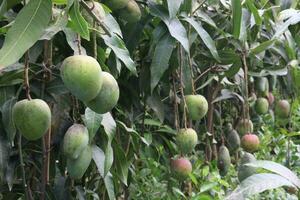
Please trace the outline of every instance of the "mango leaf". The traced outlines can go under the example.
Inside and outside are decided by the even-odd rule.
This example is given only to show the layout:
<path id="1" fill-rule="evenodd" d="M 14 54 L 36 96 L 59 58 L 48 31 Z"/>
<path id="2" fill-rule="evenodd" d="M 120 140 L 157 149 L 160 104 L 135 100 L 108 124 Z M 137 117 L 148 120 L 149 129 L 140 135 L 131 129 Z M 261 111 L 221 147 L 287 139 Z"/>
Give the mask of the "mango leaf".
<path id="1" fill-rule="evenodd" d="M 108 193 L 109 197 L 110 200 L 114 200 L 115 198 L 114 186 L 113 181 L 113 177 L 111 173 L 109 171 L 106 176 L 104 172 L 105 159 L 106 160 L 104 152 L 103 153 L 102 149 L 95 145 L 93 145 L 92 148 L 93 154 L 92 156 L 95 163 L 100 174 L 104 180 L 105 186 Z"/>
<path id="2" fill-rule="evenodd" d="M 149 4 L 150 12 L 151 14 L 155 16 L 160 18 L 165 24 L 167 26 L 170 33 L 172 37 L 174 37 L 183 47 L 188 54 L 189 52 L 189 43 L 187 35 L 187 32 L 185 28 L 182 24 L 179 19 L 175 17 L 171 18 L 168 16 L 168 12 L 163 6 L 155 4 L 153 1 L 149 1 L 148 6 Z"/>
<path id="3" fill-rule="evenodd" d="M 4 103 L 2 107 L 2 119 L 3 125 L 7 135 L 7 139 L 8 138 L 10 142 L 13 142 L 15 137 L 16 132 L 16 128 L 13 121 L 12 114 L 12 109 L 16 102 L 17 102 L 17 98 L 13 97 Z"/>
<path id="4" fill-rule="evenodd" d="M 122 182 L 123 184 L 127 185 L 127 181 L 129 168 L 129 162 L 130 162 L 126 156 L 125 152 L 124 151 L 121 147 L 123 146 L 119 144 L 115 144 L 114 146 L 115 154 L 115 163 L 117 175 Z"/>
<path id="5" fill-rule="evenodd" d="M 250 10 L 254 17 L 256 25 L 261 25 L 262 23 L 262 19 L 259 14 L 258 10 L 254 4 L 253 0 L 246 0 L 245 2 L 249 10 Z"/>
<path id="6" fill-rule="evenodd" d="M 191 24 L 195 30 L 196 30 L 198 34 L 206 46 L 210 51 L 213 56 L 216 60 L 220 61 L 220 58 L 217 51 L 215 44 L 213 40 L 203 27 L 201 26 L 199 22 L 198 22 L 194 20 L 196 19 L 185 16 L 184 20 Z"/>
<path id="7" fill-rule="evenodd" d="M 173 38 L 168 34 L 167 34 L 162 38 L 160 40 L 156 46 L 152 61 L 150 68 L 151 70 L 151 93 L 157 85 L 164 73 L 168 68 L 169 64 L 168 64 L 174 48 L 175 46 L 175 42 Z"/>
<path id="8" fill-rule="evenodd" d="M 180 7 L 184 0 L 175 0 L 177 1 L 171 0 L 167 0 L 168 5 L 169 15 L 171 18 L 175 17 Z"/>
<path id="9" fill-rule="evenodd" d="M 162 102 L 160 97 L 157 93 L 153 93 L 152 95 L 148 97 L 146 103 L 147 101 L 147 106 L 148 104 L 150 108 L 154 111 L 156 115 L 162 123 L 164 120 L 165 115 L 164 110 L 164 106 L 163 102 Z"/>
<path id="10" fill-rule="evenodd" d="M 242 17 L 242 11 L 241 0 L 231 0 L 232 16 L 232 20 L 233 34 L 234 38 L 238 39 L 240 34 L 241 25 Z"/>
<path id="11" fill-rule="evenodd" d="M 137 74 L 136 70 L 136 66 L 134 62 L 131 58 L 129 52 L 126 47 L 124 43 L 116 34 L 112 34 L 112 36 L 110 37 L 106 35 L 101 35 L 106 45 L 110 47 L 118 58 L 122 61 L 129 70 L 135 75 Z"/>
<path id="12" fill-rule="evenodd" d="M 1 110 L 4 103 L 15 95 L 15 91 L 14 87 L 13 87 L 7 86 L 9 87 L 0 87 L 0 106 Z"/>
<path id="13" fill-rule="evenodd" d="M 65 33 L 67 42 L 71 48 L 74 52 L 74 55 L 79 55 L 79 52 L 77 39 L 77 35 L 74 31 L 73 32 L 71 28 L 66 28 L 62 31 Z M 86 55 L 86 51 L 81 45 L 81 43 L 79 47 L 81 51 L 82 56 L 83 55 Z"/>
<path id="14" fill-rule="evenodd" d="M 48 40 L 52 39 L 52 37 L 60 31 L 62 31 L 66 26 L 68 22 L 68 12 L 64 11 L 66 10 L 53 9 L 53 12 L 54 20 L 44 31 L 44 33 L 40 39 L 41 40 Z"/>
<path id="15" fill-rule="evenodd" d="M 74 4 L 71 8 L 69 12 L 69 17 L 70 15 L 71 20 L 69 23 L 69 27 L 75 31 L 75 32 L 79 33 L 81 37 L 89 41 L 90 39 L 90 35 L 89 30 L 88 23 L 83 17 L 80 12 L 79 0 L 75 0 L 74 3 Z"/>
<path id="16" fill-rule="evenodd" d="M 256 55 L 262 52 L 271 47 L 276 40 L 274 39 L 266 41 L 255 47 L 250 49 L 250 53 Z"/>
<path id="17" fill-rule="evenodd" d="M 88 108 L 86 108 L 84 116 L 82 116 L 84 123 L 86 126 L 89 132 L 89 141 L 91 142 L 97 132 L 100 127 L 102 119 L 102 115 L 95 112 Z"/>
<path id="18" fill-rule="evenodd" d="M 21 0 L 13 0 L 15 1 L 9 0 L 2 0 L 4 1 L 0 1 L 1 2 L 0 9 L 0 16 L 4 16 L 2 15 L 10 9 L 17 4 L 21 2 Z"/>
<path id="19" fill-rule="evenodd" d="M 19 13 L 16 18 L 12 26 L 8 31 L 2 48 L 0 51 L 0 68 L 8 66 L 18 61 L 23 55 L 42 35 L 44 30 L 47 26 L 50 20 L 51 16 L 52 3 L 51 0 L 31 0 Z"/>
<path id="20" fill-rule="evenodd" d="M 112 165 L 114 159 L 113 156 L 113 150 L 111 146 L 112 141 L 114 136 L 116 132 L 116 123 L 115 121 L 109 112 L 102 115 L 103 119 L 102 118 L 101 124 L 104 128 L 106 134 L 108 138 L 108 142 L 106 146 L 105 155 L 104 174 L 104 176 L 106 176 L 110 169 Z"/>
<path id="21" fill-rule="evenodd" d="M 292 183 L 299 188 L 300 188 L 300 180 L 296 175 L 295 173 L 294 173 L 289 169 L 282 165 L 272 161 L 262 160 L 257 160 L 257 161 L 245 164 L 256 168 L 262 168 L 278 174 L 290 181 Z"/>
<path id="22" fill-rule="evenodd" d="M 257 194 L 267 190 L 273 189 L 284 186 L 288 186 L 293 187 L 294 185 L 289 181 L 285 178 L 281 176 L 276 174 L 266 173 L 263 173 L 259 174 L 255 174 L 251 176 L 246 179 L 229 195 L 224 199 L 227 200 L 240 200 L 244 199 L 249 196 Z"/>
<path id="23" fill-rule="evenodd" d="M 2 182 L 4 179 L 5 171 L 7 164 L 9 153 L 9 145 L 7 141 L 5 140 L 3 136 L 1 136 L 0 139 L 0 181 Z"/>
<path id="24" fill-rule="evenodd" d="M 276 32 L 273 37 L 273 38 L 277 38 L 278 37 L 286 31 L 290 25 L 294 25 L 300 22 L 300 13 L 294 13 L 291 17 L 282 24 L 281 24 L 276 28 Z"/>

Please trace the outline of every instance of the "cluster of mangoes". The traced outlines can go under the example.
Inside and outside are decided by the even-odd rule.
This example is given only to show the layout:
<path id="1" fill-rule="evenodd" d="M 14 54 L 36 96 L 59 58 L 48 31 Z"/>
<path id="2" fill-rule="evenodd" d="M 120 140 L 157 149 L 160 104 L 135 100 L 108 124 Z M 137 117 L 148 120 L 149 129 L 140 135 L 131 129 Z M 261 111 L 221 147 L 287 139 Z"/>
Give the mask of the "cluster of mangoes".
<path id="1" fill-rule="evenodd" d="M 195 130 L 191 128 L 182 128 L 177 133 L 176 140 L 176 144 L 181 155 L 171 159 L 171 169 L 174 175 L 179 179 L 183 180 L 188 177 L 188 176 L 192 171 L 192 165 L 188 158 L 183 156 L 184 155 L 191 153 L 194 149 L 198 142 L 198 136 Z M 205 98 L 201 95 L 186 95 L 185 98 L 185 105 L 182 102 L 181 107 L 182 109 L 186 109 L 189 119 L 194 120 L 201 120 L 206 114 L 208 110 L 208 104 Z"/>

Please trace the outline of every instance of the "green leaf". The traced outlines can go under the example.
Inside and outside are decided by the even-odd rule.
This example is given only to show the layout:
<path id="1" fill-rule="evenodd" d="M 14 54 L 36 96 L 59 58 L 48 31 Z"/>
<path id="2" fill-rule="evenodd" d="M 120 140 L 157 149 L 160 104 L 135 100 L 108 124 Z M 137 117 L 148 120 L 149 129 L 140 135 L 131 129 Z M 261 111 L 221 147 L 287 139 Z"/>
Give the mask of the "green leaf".
<path id="1" fill-rule="evenodd" d="M 7 86 L 9 87 L 0 87 L 0 108 L 1 110 L 4 103 L 15 95 L 15 91 L 14 87 L 13 87 Z"/>
<path id="2" fill-rule="evenodd" d="M 108 173 L 112 165 L 114 159 L 113 156 L 113 150 L 111 146 L 111 143 L 116 132 L 116 123 L 110 113 L 107 113 L 102 115 L 103 119 L 102 118 L 101 124 L 104 128 L 106 134 L 108 138 L 108 142 L 106 146 L 105 152 L 105 156 L 104 173 L 104 177 Z"/>
<path id="3" fill-rule="evenodd" d="M 149 5 L 150 11 L 151 14 L 160 18 L 165 24 L 167 26 L 170 33 L 172 37 L 174 37 L 183 47 L 188 54 L 189 52 L 189 43 L 187 35 L 187 31 L 178 18 L 174 17 L 175 18 L 169 18 L 168 14 L 166 9 L 160 5 L 158 5 L 150 1 L 148 5 Z"/>
<path id="4" fill-rule="evenodd" d="M 210 51 L 213 56 L 216 60 L 220 61 L 220 57 L 219 56 L 216 48 L 215 43 L 208 33 L 206 31 L 201 25 L 201 24 L 196 21 L 192 18 L 186 16 L 184 19 L 186 21 L 192 25 L 194 29 L 195 29 L 202 40 L 206 46 Z"/>
<path id="5" fill-rule="evenodd" d="M 162 122 L 164 121 L 165 114 L 164 110 L 164 106 L 163 102 L 162 102 L 160 97 L 157 93 L 153 93 L 152 95 L 148 97 L 146 102 L 148 103 L 146 104 L 150 106 L 149 107 L 153 110 L 154 110 L 155 113 L 159 120 Z"/>
<path id="6" fill-rule="evenodd" d="M 283 24 L 278 25 L 278 27 L 276 27 L 276 32 L 273 37 L 273 38 L 277 38 L 278 37 L 286 31 L 290 25 L 294 25 L 300 22 L 300 13 L 293 13 L 290 17 L 290 18 L 286 20 Z"/>
<path id="7" fill-rule="evenodd" d="M 73 29 L 75 32 L 79 33 L 81 37 L 89 41 L 90 39 L 90 34 L 89 32 L 88 23 L 81 14 L 80 11 L 79 1 L 77 0 L 75 0 L 74 3 L 74 4 L 71 8 L 69 12 L 69 17 L 70 15 L 71 20 L 69 24 L 69 27 Z"/>
<path id="8" fill-rule="evenodd" d="M 127 182 L 129 167 L 129 160 L 128 160 L 124 151 L 121 147 L 123 146 L 119 144 L 115 144 L 117 145 L 114 145 L 115 155 L 115 159 L 116 171 L 119 178 L 122 182 L 124 184 L 127 186 Z"/>
<path id="9" fill-rule="evenodd" d="M 271 47 L 276 40 L 274 39 L 266 41 L 255 47 L 250 49 L 250 53 L 256 55 L 262 52 Z"/>
<path id="10" fill-rule="evenodd" d="M 184 0 L 175 0 L 177 1 L 171 0 L 167 0 L 169 13 L 170 18 L 171 18 L 175 17 L 180 7 Z"/>
<path id="11" fill-rule="evenodd" d="M 14 6 L 21 2 L 23 0 L 13 0 L 15 1 L 11 0 L 2 0 L 4 1 L 0 1 L 1 2 L 0 9 L 0 16 L 4 16 L 2 15 L 6 13 L 4 12 L 6 12 Z"/>
<path id="12" fill-rule="evenodd" d="M 97 113 L 96 113 L 89 108 L 86 108 L 85 113 L 85 115 L 83 117 L 84 124 L 85 124 L 89 132 L 89 140 L 91 143 L 95 135 L 100 127 L 100 126 L 102 119 L 102 115 Z"/>
<path id="13" fill-rule="evenodd" d="M 67 43 L 68 43 L 71 48 L 74 52 L 74 55 L 79 55 L 78 43 L 77 41 L 78 37 L 77 39 L 77 35 L 74 31 L 73 32 L 71 28 L 66 28 L 63 30 L 66 36 Z M 86 55 L 86 51 L 85 48 L 84 48 L 80 45 L 81 54 L 84 55 Z"/>
<path id="14" fill-rule="evenodd" d="M 168 69 L 170 57 L 171 57 L 173 50 L 175 46 L 175 42 L 173 38 L 168 34 L 161 38 L 160 40 L 157 44 L 155 50 L 150 68 L 151 70 L 151 93 L 157 85 L 166 70 Z"/>
<path id="15" fill-rule="evenodd" d="M 258 10 L 254 4 L 253 0 L 246 0 L 245 2 L 249 10 L 250 10 L 254 17 L 256 25 L 261 25 L 262 23 L 262 19 L 259 14 Z"/>
<path id="16" fill-rule="evenodd" d="M 51 0 L 31 0 L 19 13 L 16 18 L 14 23 L 7 33 L 2 49 L 0 51 L 0 68 L 8 66 L 18 61 L 29 48 L 34 45 L 34 44 L 42 35 L 44 30 L 47 26 L 50 20 L 51 16 L 52 3 Z"/>
<path id="17" fill-rule="evenodd" d="M 242 17 L 242 11 L 241 0 L 231 0 L 232 16 L 232 20 L 233 34 L 234 38 L 238 39 L 240 34 L 241 25 Z"/>
<path id="18" fill-rule="evenodd" d="M 65 10 L 53 9 L 53 16 L 55 20 L 44 30 L 44 34 L 43 35 L 40 39 L 41 40 L 49 40 L 53 38 L 58 32 L 63 30 L 66 26 L 68 22 L 68 14 Z"/>
<path id="19" fill-rule="evenodd" d="M 257 160 L 257 161 L 249 163 L 246 164 L 246 165 L 258 168 L 262 168 L 278 174 L 287 179 L 300 189 L 300 181 L 296 174 L 291 171 L 291 170 L 282 165 L 272 161 L 262 160 Z"/>
<path id="20" fill-rule="evenodd" d="M 273 189 L 284 186 L 289 186 L 293 187 L 293 184 L 283 177 L 276 174 L 264 173 L 260 173 L 262 174 L 255 174 L 249 177 L 243 181 L 242 182 L 232 193 L 225 198 L 225 200 L 239 200 L 244 199 L 249 196 L 257 194 L 267 190 Z"/>
<path id="21" fill-rule="evenodd" d="M 100 174 L 104 180 L 105 186 L 108 193 L 109 197 L 110 200 L 114 200 L 115 198 L 115 196 L 114 187 L 112 174 L 109 171 L 106 176 L 104 172 L 104 171 L 105 155 L 101 148 L 95 145 L 92 146 L 93 155 L 93 159 L 95 163 Z"/>
<path id="22" fill-rule="evenodd" d="M 2 107 L 2 119 L 3 125 L 7 135 L 7 139 L 8 138 L 10 142 L 13 142 L 15 137 L 16 132 L 16 128 L 13 121 L 12 114 L 12 109 L 16 102 L 17 102 L 17 98 L 13 97 L 4 103 Z"/>
<path id="23" fill-rule="evenodd" d="M 8 143 L 4 138 L 3 136 L 0 136 L 0 181 L 1 183 L 4 179 L 5 171 L 7 164 L 9 153 L 9 147 Z"/>
<path id="24" fill-rule="evenodd" d="M 134 62 L 131 58 L 129 52 L 126 47 L 124 43 L 116 34 L 112 34 L 112 36 L 110 37 L 106 35 L 101 35 L 106 45 L 110 47 L 118 58 L 122 61 L 129 70 L 135 75 L 137 74 L 136 70 L 136 66 Z"/>

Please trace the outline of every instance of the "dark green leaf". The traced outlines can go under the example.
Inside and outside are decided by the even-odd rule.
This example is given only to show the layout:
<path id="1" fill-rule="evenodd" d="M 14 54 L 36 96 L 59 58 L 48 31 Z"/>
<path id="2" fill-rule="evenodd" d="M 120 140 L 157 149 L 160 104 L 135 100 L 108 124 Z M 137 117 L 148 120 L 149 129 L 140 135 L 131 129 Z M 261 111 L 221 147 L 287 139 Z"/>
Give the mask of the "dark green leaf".
<path id="1" fill-rule="evenodd" d="M 241 25 L 242 19 L 242 11 L 241 0 L 231 0 L 232 16 L 232 20 L 233 34 L 234 38 L 238 39 L 240 34 Z"/>
<path id="2" fill-rule="evenodd" d="M 83 115 L 83 120 L 89 132 L 89 138 L 90 142 L 92 141 L 95 135 L 100 127 L 102 119 L 102 115 L 95 112 L 88 108 L 86 108 L 85 113 L 84 117 Z"/>
<path id="3" fill-rule="evenodd" d="M 16 128 L 13 121 L 12 114 L 12 109 L 16 102 L 17 102 L 17 98 L 13 97 L 4 103 L 2 107 L 2 119 L 3 125 L 7 135 L 7 138 L 11 141 L 9 142 L 13 142 L 15 137 L 16 132 Z"/>

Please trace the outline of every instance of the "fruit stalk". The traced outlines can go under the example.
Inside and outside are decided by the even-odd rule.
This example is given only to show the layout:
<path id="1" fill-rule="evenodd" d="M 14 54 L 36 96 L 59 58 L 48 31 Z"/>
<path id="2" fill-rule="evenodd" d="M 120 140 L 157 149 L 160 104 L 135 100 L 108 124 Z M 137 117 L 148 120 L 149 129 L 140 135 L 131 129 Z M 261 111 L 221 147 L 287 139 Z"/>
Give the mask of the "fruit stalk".
<path id="1" fill-rule="evenodd" d="M 177 131 L 179 130 L 179 126 L 178 122 L 179 122 L 178 106 L 177 101 L 176 86 L 175 79 L 176 81 L 176 75 L 174 74 L 173 73 L 172 78 L 173 89 L 174 95 L 174 124 Z"/>
<path id="2" fill-rule="evenodd" d="M 244 68 L 244 72 L 245 88 L 245 106 L 244 104 L 245 108 L 243 109 L 245 109 L 246 119 L 249 119 L 249 112 L 248 97 L 248 68 L 246 58 L 246 52 L 243 52 L 242 55 L 242 59 Z"/>
<path id="3" fill-rule="evenodd" d="M 29 79 L 28 75 L 29 69 L 29 53 L 28 50 L 25 54 L 24 73 L 24 83 L 26 92 L 26 96 L 28 100 L 31 100 L 30 91 Z"/>

